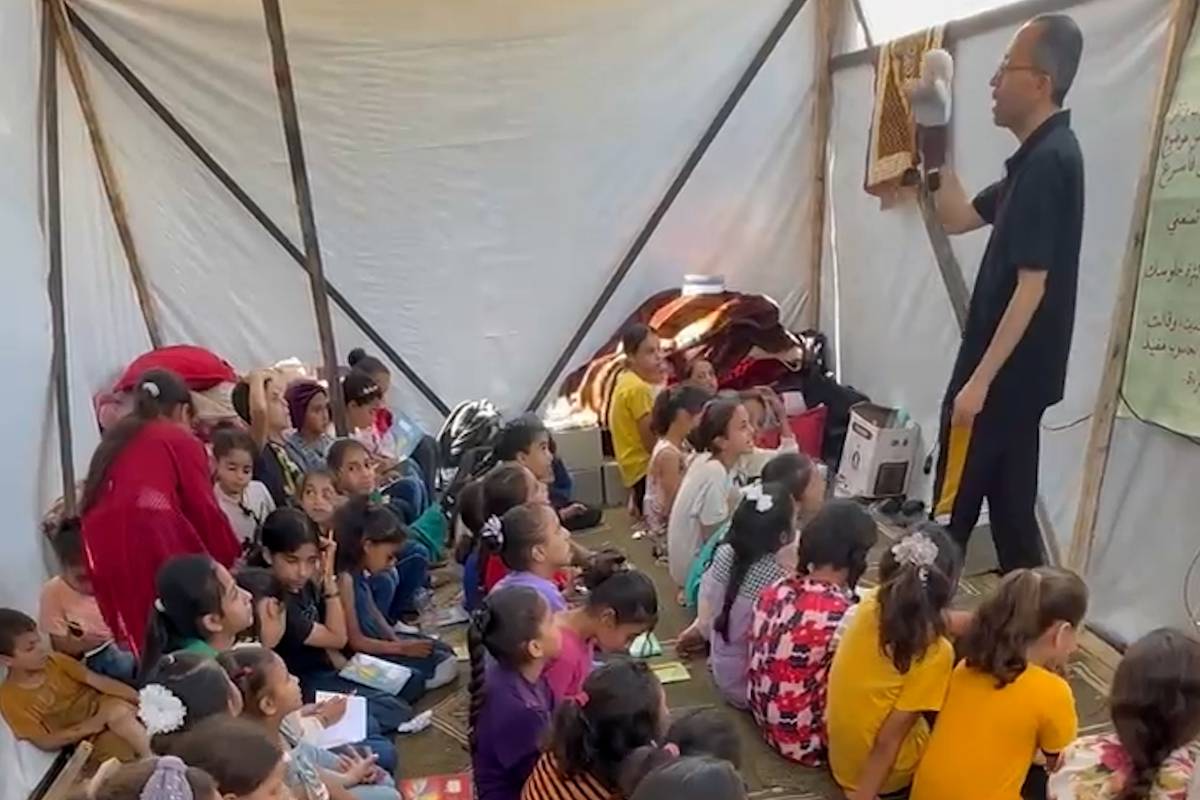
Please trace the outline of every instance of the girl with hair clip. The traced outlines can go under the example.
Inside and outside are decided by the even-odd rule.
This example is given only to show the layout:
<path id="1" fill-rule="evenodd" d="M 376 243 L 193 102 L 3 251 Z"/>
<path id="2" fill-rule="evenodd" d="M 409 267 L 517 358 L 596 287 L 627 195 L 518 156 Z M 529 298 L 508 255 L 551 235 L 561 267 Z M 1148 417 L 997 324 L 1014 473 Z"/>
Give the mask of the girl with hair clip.
<path id="1" fill-rule="evenodd" d="M 1035 754 L 1042 753 L 1050 764 L 1075 737 L 1078 725 L 1073 692 L 1061 674 L 1077 644 L 1077 631 L 1087 610 L 1087 587 L 1075 573 L 1044 567 L 1011 571 L 976 613 L 974 624 L 960 643 L 959 652 L 965 659 L 954 669 L 944 703 L 913 782 L 912 800 L 953 800 L 962 796 L 964 787 L 977 787 L 972 795 L 1007 800 L 1028 796 L 1022 786 L 1040 798 L 1045 796 L 1045 771 L 1032 765 Z"/>
<path id="2" fill-rule="evenodd" d="M 457 678 L 457 665 L 453 651 L 441 642 L 424 636 L 396 633 L 376 604 L 370 584 L 371 575 L 391 568 L 399 550 L 406 540 L 405 530 L 389 509 L 367 497 L 355 497 L 346 502 L 334 515 L 337 546 L 335 560 L 341 603 L 346 615 L 347 638 L 351 650 L 377 656 L 409 668 L 413 673 L 401 694 L 402 699 L 412 703 L 426 691 L 446 686 Z"/>
<path id="3" fill-rule="evenodd" d="M 162 564 L 175 555 L 206 552 L 225 567 L 231 567 L 241 553 L 240 545 L 214 496 L 208 456 L 201 442 L 191 432 L 193 409 L 191 395 L 182 380 L 170 371 L 150 370 L 141 377 L 134 392 L 134 412 L 106 431 L 91 460 L 79 504 L 86 562 L 101 613 L 118 642 L 138 656 L 155 596 L 155 577 Z"/>
<path id="4" fill-rule="evenodd" d="M 658 621 L 658 602 L 654 582 L 645 574 L 622 565 L 610 564 L 584 571 L 583 581 L 588 590 L 584 604 L 558 614 L 557 624 L 562 637 L 562 646 L 557 658 L 549 664 L 546 673 L 551 689 L 557 700 L 577 696 L 592 671 L 597 652 L 608 654 L 625 653 L 636 638 L 653 630 Z"/>
<path id="5" fill-rule="evenodd" d="M 718 398 L 706 406 L 690 439 L 697 452 L 683 479 L 670 514 L 667 533 L 669 572 L 678 586 L 683 587 L 693 560 L 705 544 L 729 518 L 736 503 L 737 493 L 731 470 L 735 462 L 753 449 L 753 431 L 746 409 L 738 399 Z"/>
<path id="6" fill-rule="evenodd" d="M 179 650 L 197 653 L 211 658 L 233 646 L 240 634 L 253 625 L 253 612 L 249 592 L 241 589 L 227 569 L 206 555 L 176 556 L 162 566 L 156 579 L 157 594 L 143 649 L 142 676 L 146 669 L 155 666 L 162 655 Z"/>
<path id="7" fill-rule="evenodd" d="M 538 592 L 546 601 L 552 612 L 565 611 L 567 606 L 561 590 L 554 580 L 556 574 L 572 563 L 572 552 L 569 536 L 558 515 L 550 505 L 530 503 L 512 508 L 501 518 L 492 517 L 485 523 L 481 532 L 481 539 L 487 549 L 500 555 L 509 573 L 494 586 L 493 592 L 512 586 L 525 586 Z"/>
<path id="8" fill-rule="evenodd" d="M 612 661 L 591 674 L 577 697 L 563 701 L 557 708 L 547 739 L 547 748 L 535 766 L 521 796 L 521 800 L 591 800 L 595 798 L 623 800 L 620 783 L 621 771 L 626 759 L 638 748 L 659 743 L 666 733 L 670 718 L 663 687 L 645 662 L 626 659 Z"/>
<path id="9" fill-rule="evenodd" d="M 185 763 L 209 774 L 217 784 L 217 791 L 224 800 L 295 800 L 285 782 L 287 762 L 284 752 L 260 727 L 247 720 L 229 717 L 215 717 L 207 720 L 180 738 L 176 755 Z"/>
<path id="10" fill-rule="evenodd" d="M 242 697 L 222 667 L 213 659 L 194 653 L 181 652 L 163 657 L 152 670 L 139 695 L 138 715 L 151 737 L 152 752 L 164 755 L 176 754 L 175 748 L 182 736 L 206 719 L 217 716 L 236 716 L 242 713 Z"/>
<path id="11" fill-rule="evenodd" d="M 1118 665 L 1110 691 L 1109 706 L 1115 732 L 1082 737 L 1063 751 L 1049 780 L 1049 800 L 1192 800 L 1200 795 L 1200 661 L 1200 643 L 1181 631 L 1164 628 L 1151 632 L 1130 646 Z"/>
<path id="12" fill-rule="evenodd" d="M 877 538 L 877 525 L 863 508 L 851 500 L 832 500 L 807 525 L 799 544 L 800 571 L 765 589 L 756 603 L 750 637 L 749 669 L 747 674 L 749 707 L 766 742 L 783 757 L 809 767 L 824 766 L 826 756 L 825 710 L 829 672 L 833 658 L 837 631 L 855 602 L 855 586 L 867 568 L 867 557 Z"/>
<path id="13" fill-rule="evenodd" d="M 476 613 L 467 632 L 471 664 L 470 699 L 470 749 L 478 800 L 517 800 L 539 756 L 539 744 L 552 715 L 556 702 L 545 677 L 546 664 L 558 655 L 561 641 L 551 610 L 541 595 L 527 587 L 516 586 L 494 591 Z"/>
<path id="14" fill-rule="evenodd" d="M 656 399 L 651 414 L 651 429 L 657 437 L 649 462 L 644 510 L 645 521 L 658 555 L 665 555 L 668 521 L 690 457 L 687 439 L 696 426 L 705 405 L 711 398 L 711 394 L 697 387 L 685 385 L 663 390 Z"/>
<path id="15" fill-rule="evenodd" d="M 86 791 L 79 796 L 81 800 L 222 800 L 215 780 L 203 770 L 189 766 L 176 756 L 160 756 L 121 766 L 115 761 L 107 762 L 92 778 Z"/>
<path id="16" fill-rule="evenodd" d="M 903 538 L 885 553 L 880 568 L 881 585 L 876 593 L 863 599 L 843 632 L 830 668 L 826 717 L 830 765 L 835 779 L 851 800 L 864 800 L 906 794 L 929 738 L 930 726 L 926 716 L 941 710 L 953 665 L 953 648 L 946 636 L 946 609 L 956 589 L 961 566 L 959 548 L 940 527 L 929 524 Z"/>
<path id="17" fill-rule="evenodd" d="M 788 576 L 778 557 L 778 552 L 794 540 L 795 511 L 790 492 L 781 484 L 747 486 L 744 498 L 735 511 L 725 542 L 718 547 L 712 565 L 702 579 L 697 625 L 711 644 L 709 664 L 715 683 L 723 698 L 735 708 L 746 709 L 748 700 L 747 674 L 749 663 L 749 641 L 755 605 L 764 590 Z"/>
<path id="18" fill-rule="evenodd" d="M 219 661 L 243 697 L 242 717 L 259 725 L 286 755 L 285 782 L 297 800 L 399 800 L 393 781 L 376 763 L 376 757 L 350 748 L 346 755 L 340 756 L 305 741 L 292 716 L 301 710 L 303 703 L 298 682 L 277 654 L 258 646 L 246 646 L 222 655 Z"/>
<path id="19" fill-rule="evenodd" d="M 464 604 L 468 611 L 474 610 L 490 590 L 506 575 L 507 571 L 498 553 L 483 542 L 482 527 L 492 517 L 500 518 L 512 508 L 537 499 L 544 487 L 529 470 L 519 464 L 506 464 L 497 467 L 476 482 L 480 487 L 479 505 L 463 506 L 464 520 L 472 534 L 472 550 L 463 563 Z"/>

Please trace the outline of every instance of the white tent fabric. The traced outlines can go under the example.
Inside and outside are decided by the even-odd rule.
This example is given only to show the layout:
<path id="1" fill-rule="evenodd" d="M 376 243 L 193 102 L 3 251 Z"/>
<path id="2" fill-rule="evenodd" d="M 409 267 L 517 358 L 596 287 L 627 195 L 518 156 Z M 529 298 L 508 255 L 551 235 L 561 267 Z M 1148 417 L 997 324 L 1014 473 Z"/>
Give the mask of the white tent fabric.
<path id="1" fill-rule="evenodd" d="M 1040 482 L 1056 536 L 1065 553 L 1074 525 L 1089 421 L 1071 425 L 1092 412 L 1099 383 L 1118 274 L 1130 225 L 1134 190 L 1146 150 L 1154 96 L 1165 52 L 1169 3 L 1164 0 L 1096 0 L 1071 10 L 1086 38 L 1084 61 L 1069 101 L 1087 165 L 1088 190 L 1077 319 L 1065 400 L 1046 414 Z M 861 187 L 872 91 L 872 66 L 845 69 L 835 74 L 834 163 L 831 182 L 835 252 L 829 255 L 822 291 L 839 297 L 838 347 L 843 378 L 885 403 L 905 407 L 922 426 L 927 452 L 935 446 L 938 410 L 958 341 L 957 327 L 918 212 L 912 205 L 885 211 Z M 1118 541 L 1120 545 L 1099 544 L 1092 574 L 1109 578 L 1093 582 L 1096 621 L 1128 639 L 1164 622 L 1184 622 L 1179 600 L 1183 566 L 1170 572 L 1179 581 L 1154 581 L 1169 564 L 1178 563 L 1178 551 L 1141 547 L 1125 516 L 1115 519 L 1108 502 L 1097 542 Z M 1002 175 L 1003 161 L 1017 146 L 1009 134 L 993 127 L 987 85 L 1014 28 L 967 39 L 956 46 L 954 158 L 967 187 L 981 188 Z M 970 286 L 986 241 L 986 231 L 953 242 Z M 1127 466 L 1109 474 L 1110 495 L 1122 491 Z M 1120 598 L 1110 595 L 1118 571 L 1123 575 Z M 1189 517 L 1177 517 L 1180 541 Z M 1139 586 L 1137 603 L 1131 605 L 1133 585 Z M 929 478 L 919 488 L 928 498 Z M 1157 583 L 1160 588 L 1151 593 L 1145 584 Z M 1178 459 L 1178 446 L 1167 448 Z M 1171 460 L 1161 449 L 1155 455 Z"/>

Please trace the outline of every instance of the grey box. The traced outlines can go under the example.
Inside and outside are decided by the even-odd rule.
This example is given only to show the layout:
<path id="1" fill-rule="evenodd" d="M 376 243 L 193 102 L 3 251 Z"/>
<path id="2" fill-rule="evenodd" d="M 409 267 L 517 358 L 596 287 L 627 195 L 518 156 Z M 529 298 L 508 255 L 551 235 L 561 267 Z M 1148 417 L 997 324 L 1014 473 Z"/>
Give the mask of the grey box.
<path id="1" fill-rule="evenodd" d="M 604 488 L 602 470 L 598 469 L 572 470 L 570 474 L 574 484 L 572 500 L 598 508 L 604 506 Z"/>
<path id="2" fill-rule="evenodd" d="M 602 467 L 603 459 L 600 431 L 598 427 L 593 427 L 571 429 L 552 432 L 557 446 L 558 455 L 571 471 L 598 470 Z"/>
<path id="3" fill-rule="evenodd" d="M 623 507 L 628 503 L 629 489 L 625 486 L 618 466 L 615 461 L 604 462 L 603 470 L 604 506 L 612 508 Z"/>

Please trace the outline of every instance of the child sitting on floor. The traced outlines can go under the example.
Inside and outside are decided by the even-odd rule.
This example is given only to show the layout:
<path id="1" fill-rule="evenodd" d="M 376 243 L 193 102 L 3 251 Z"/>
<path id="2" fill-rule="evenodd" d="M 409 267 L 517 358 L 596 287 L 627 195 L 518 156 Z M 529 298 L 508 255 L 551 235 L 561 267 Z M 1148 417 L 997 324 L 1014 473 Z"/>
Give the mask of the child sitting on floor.
<path id="1" fill-rule="evenodd" d="M 492 517 L 484 524 L 481 535 L 486 551 L 500 555 L 508 572 L 492 591 L 512 586 L 526 586 L 540 592 L 554 613 L 566 610 L 566 602 L 558 585 L 554 582 L 555 574 L 572 563 L 572 553 L 568 534 L 552 507 L 541 504 L 525 504 L 509 510 L 499 519 Z"/>
<path id="2" fill-rule="evenodd" d="M 480 487 L 477 504 L 472 500 L 473 492 L 466 496 L 463 517 L 472 535 L 470 549 L 464 561 L 463 583 L 464 587 L 464 605 L 468 611 L 476 609 L 482 599 L 508 572 L 497 552 L 485 551 L 481 535 L 483 526 L 492 517 L 500 518 L 512 508 L 535 500 L 541 485 L 528 469 L 516 464 L 505 464 L 497 467 L 475 483 Z"/>
<path id="3" fill-rule="evenodd" d="M 94 768 L 110 758 L 129 761 L 150 755 L 147 732 L 136 718 L 137 693 L 126 684 L 90 671 L 79 661 L 60 653 L 49 652 L 33 619 L 14 609 L 0 609 L 0 664 L 8 673 L 0 687 L 0 713 L 17 739 L 28 741 L 42 750 L 53 751 L 87 740 L 95 747 L 88 763 Z"/>
<path id="4" fill-rule="evenodd" d="M 617 378 L 608 409 L 608 424 L 611 431 L 614 451 L 624 485 L 630 490 L 630 507 L 636 517 L 640 517 L 644 503 L 647 471 L 655 439 L 650 423 L 650 417 L 655 397 L 655 387 L 665 378 L 659 338 L 649 327 L 641 323 L 634 323 L 622 332 L 621 339 L 625 367 Z"/>
<path id="5" fill-rule="evenodd" d="M 594 526 L 599 521 L 598 510 L 572 501 L 570 495 L 572 482 L 564 464 L 556 458 L 554 442 L 548 430 L 536 416 L 527 414 L 507 423 L 501 431 L 493 449 L 495 456 L 500 463 L 516 463 L 528 469 L 539 482 L 547 487 L 550 503 L 558 513 L 567 530 L 576 530 Z"/>
<path id="6" fill-rule="evenodd" d="M 229 571 L 206 555 L 176 556 L 165 563 L 156 576 L 157 599 L 148 624 L 146 641 L 143 650 L 143 670 L 157 665 L 161 656 L 179 650 L 193 652 L 211 658 L 233 646 L 239 635 L 253 625 L 253 612 L 249 593 L 239 587 Z"/>
<path id="7" fill-rule="evenodd" d="M 583 577 L 588 592 L 584 604 L 558 615 L 558 626 L 563 640 L 559 656 L 549 664 L 545 675 L 555 696 L 559 700 L 577 696 L 593 669 L 597 650 L 606 654 L 625 653 L 637 637 L 654 629 L 658 618 L 658 602 L 653 581 L 641 571 L 623 568 L 588 570 Z"/>
<path id="8" fill-rule="evenodd" d="M 829 670 L 834 655 L 835 633 L 855 601 L 854 587 L 866 569 L 868 553 L 877 540 L 877 527 L 868 513 L 852 500 L 833 500 L 809 522 L 800 541 L 799 571 L 765 589 L 757 601 L 750 637 L 750 658 L 747 678 L 749 707 L 766 742 L 783 757 L 812 768 L 824 765 L 826 757 L 825 711 Z"/>
<path id="9" fill-rule="evenodd" d="M 335 513 L 334 522 L 337 545 L 335 568 L 337 572 L 342 605 L 345 612 L 349 646 L 353 651 L 376 655 L 414 670 L 409 682 L 416 682 L 424 692 L 452 683 L 458 675 L 454 652 L 441 642 L 426 637 L 395 633 L 378 606 L 370 582 L 372 576 L 394 567 L 396 556 L 407 536 L 392 511 L 364 497 L 354 497 Z"/>
<path id="10" fill-rule="evenodd" d="M 653 540 L 657 555 L 665 555 L 667 529 L 672 509 L 690 459 L 690 448 L 687 441 L 698 422 L 705 405 L 712 397 L 703 390 L 692 386 L 683 385 L 662 391 L 655 400 L 651 416 L 652 430 L 658 438 L 653 449 L 648 467 L 646 496 L 643 509 L 648 532 Z"/>
<path id="11" fill-rule="evenodd" d="M 306 472 L 300 486 L 300 507 L 316 525 L 320 533 L 327 538 L 332 538 L 332 521 L 334 512 L 344 498 L 337 492 L 334 474 L 327 469 L 323 468 Z"/>
<path id="12" fill-rule="evenodd" d="M 517 800 L 540 754 L 540 742 L 550 722 L 556 701 L 544 674 L 548 662 L 559 654 L 561 639 L 552 611 L 540 593 L 520 585 L 492 592 L 475 615 L 467 634 L 471 665 L 470 698 L 470 750 L 478 800 Z"/>
<path id="13" fill-rule="evenodd" d="M 740 485 L 745 485 L 759 478 L 767 462 L 779 455 L 799 452 L 794 432 L 789 423 L 783 401 L 776 392 L 767 386 L 741 392 L 740 397 L 748 412 L 755 439 L 755 446 L 734 464 L 732 470 L 736 482 Z M 773 438 L 777 431 L 779 436 L 779 445 L 775 447 L 764 447 L 759 444 L 766 438 Z"/>
<path id="14" fill-rule="evenodd" d="M 748 797 L 745 783 L 735 767 L 727 761 L 710 757 L 693 756 L 679 758 L 652 771 L 632 788 L 629 800 L 661 800 L 665 798 L 687 798 L 691 800 L 744 800 Z"/>
<path id="15" fill-rule="evenodd" d="M 179 739 L 175 755 L 188 765 L 202 770 L 212 776 L 223 800 L 293 800 L 285 780 L 287 760 L 281 747 L 258 726 L 248 720 L 225 716 L 217 716 L 204 721 Z"/>
<path id="16" fill-rule="evenodd" d="M 907 790 L 928 742 L 930 727 L 925 715 L 941 710 L 953 666 L 953 647 L 946 637 L 945 610 L 955 592 L 961 565 L 959 548 L 942 529 L 928 524 L 895 544 L 882 558 L 879 591 L 863 599 L 843 632 L 830 669 L 826 718 L 831 771 L 850 800 L 866 800 Z"/>
<path id="17" fill-rule="evenodd" d="M 258 532 L 267 515 L 275 509 L 275 503 L 264 484 L 252 478 L 256 448 L 253 438 L 245 432 L 230 428 L 225 428 L 214 432 L 212 445 L 216 468 L 214 476 L 214 493 L 218 504 L 228 519 L 245 552 L 257 543 Z"/>
<path id="18" fill-rule="evenodd" d="M 1044 796 L 1045 774 L 1041 767 L 1033 767 L 1033 758 L 1041 752 L 1050 764 L 1074 739 L 1078 728 L 1075 701 L 1070 685 L 1058 674 L 1077 645 L 1077 631 L 1087 610 L 1087 587 L 1077 575 L 1058 568 L 1019 569 L 1006 575 L 994 593 L 976 611 L 974 623 L 959 646 L 966 659 L 953 670 L 947 694 L 914 779 L 911 800 L 954 800 L 963 796 L 965 787 L 987 788 L 987 795 L 999 798 L 1020 798 L 1028 777 L 1033 785 L 1040 785 Z"/>
<path id="19" fill-rule="evenodd" d="M 175 754 L 174 748 L 182 736 L 206 719 L 216 716 L 238 716 L 242 710 L 242 697 L 223 669 L 214 658 L 190 652 L 181 652 L 165 655 L 149 669 L 139 697 L 139 718 L 144 722 L 151 737 L 151 750 L 160 755 Z"/>
<path id="20" fill-rule="evenodd" d="M 703 390 L 711 396 L 716 394 L 719 390 L 719 380 L 712 362 L 702 357 L 697 357 L 688 362 L 685 368 L 683 379 L 684 384 Z"/>
<path id="21" fill-rule="evenodd" d="M 252 626 L 239 636 L 239 642 L 247 642 L 260 644 L 266 648 L 274 650 L 281 642 L 286 624 L 286 604 L 287 593 L 282 584 L 270 570 L 260 567 L 242 567 L 234 576 L 238 586 L 249 594 L 253 617 Z"/>
<path id="22" fill-rule="evenodd" d="M 288 454 L 285 445 L 285 435 L 290 426 L 290 416 L 284 397 L 284 389 L 277 374 L 272 370 L 257 370 L 235 386 L 231 394 L 231 403 L 239 417 L 249 426 L 255 449 L 253 465 L 253 478 L 265 485 L 277 507 L 284 505 L 295 496 L 302 471 Z"/>
<path id="23" fill-rule="evenodd" d="M 377 414 L 382 408 L 382 389 L 370 375 L 358 370 L 352 370 L 341 382 L 352 437 L 366 448 L 376 475 L 387 494 L 403 501 L 410 510 L 403 521 L 410 523 L 421 515 L 432 501 L 421 468 L 413 462 L 401 459 L 396 448 L 396 442 L 390 431 L 376 427 Z"/>
<path id="24" fill-rule="evenodd" d="M 52 536 L 52 545 L 59 564 L 59 575 L 49 580 L 42 588 L 39 605 L 39 623 L 43 632 L 48 634 L 54 650 L 82 661 L 90 671 L 127 683 L 132 683 L 137 667 L 134 656 L 116 643 L 110 629 L 104 620 L 93 592 L 84 557 L 81 528 L 77 517 L 61 520 Z"/>
<path id="25" fill-rule="evenodd" d="M 307 474 L 314 470 L 324 469 L 328 451 L 334 440 L 330 433 L 330 407 L 328 393 L 324 386 L 314 380 L 293 380 L 287 387 L 284 394 L 293 431 L 286 436 L 285 446 L 293 461 Z"/>
<path id="26" fill-rule="evenodd" d="M 246 646 L 222 655 L 219 661 L 243 696 L 242 717 L 257 723 L 277 742 L 288 757 L 284 780 L 297 800 L 399 800 L 392 779 L 376 765 L 374 755 L 365 756 L 355 752 L 340 758 L 332 752 L 303 741 L 298 730 L 285 720 L 300 710 L 303 704 L 298 680 L 290 674 L 281 657 L 261 646 Z"/>

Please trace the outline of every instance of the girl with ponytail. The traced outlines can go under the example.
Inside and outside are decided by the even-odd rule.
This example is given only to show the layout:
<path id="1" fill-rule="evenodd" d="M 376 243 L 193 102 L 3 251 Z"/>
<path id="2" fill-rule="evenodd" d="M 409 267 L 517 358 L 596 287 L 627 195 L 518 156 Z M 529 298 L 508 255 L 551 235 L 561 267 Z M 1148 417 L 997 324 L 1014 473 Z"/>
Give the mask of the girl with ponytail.
<path id="1" fill-rule="evenodd" d="M 519 585 L 494 591 L 475 614 L 467 634 L 471 665 L 469 724 L 473 770 L 478 800 L 517 800 L 539 756 L 539 742 L 550 721 L 555 701 L 544 673 L 548 661 L 558 656 L 561 640 L 549 605 L 536 590 Z"/>
<path id="2" fill-rule="evenodd" d="M 830 669 L 826 718 L 830 764 L 834 777 L 850 800 L 865 800 L 907 791 L 930 735 L 930 726 L 926 716 L 941 710 L 955 657 L 946 633 L 945 611 L 956 589 L 961 565 L 959 548 L 940 527 L 928 523 L 895 544 L 884 555 L 880 569 L 881 586 L 876 593 L 863 599 L 844 630 Z"/>
<path id="3" fill-rule="evenodd" d="M 710 665 L 715 682 L 724 699 L 735 708 L 744 709 L 748 706 L 749 639 L 755 605 L 762 592 L 788 575 L 776 555 L 794 540 L 795 507 L 789 487 L 781 484 L 748 486 L 734 514 L 725 542 L 717 548 L 712 564 L 702 579 L 698 607 L 698 623 L 711 644 Z"/>
<path id="4" fill-rule="evenodd" d="M 972 794 L 968 786 L 997 799 L 1020 798 L 1023 786 L 1045 785 L 1045 773 L 1041 767 L 1032 767 L 1033 755 L 1041 751 L 1050 763 L 1075 738 L 1077 725 L 1074 696 L 1068 682 L 1058 674 L 1077 645 L 1077 631 L 1087 609 L 1087 588 L 1078 575 L 1059 569 L 1045 567 L 1012 571 L 978 609 L 973 625 L 959 646 L 964 659 L 954 670 L 943 707 L 914 780 L 912 800 L 936 800 Z"/>
<path id="5" fill-rule="evenodd" d="M 619 658 L 592 673 L 578 696 L 559 704 L 549 733 L 546 751 L 538 761 L 521 796 L 521 800 L 587 800 L 591 798 L 624 799 L 621 789 L 622 768 L 630 754 L 642 747 L 661 743 L 666 734 L 669 718 L 664 690 L 646 662 Z"/>
<path id="6" fill-rule="evenodd" d="M 240 546 L 213 493 L 208 456 L 201 442 L 191 433 L 192 401 L 187 386 L 176 374 L 162 370 L 149 370 L 137 381 L 133 412 L 107 431 L 92 457 L 80 503 L 85 556 L 100 610 L 117 640 L 137 655 L 155 597 L 155 577 L 161 565 L 174 555 L 205 552 L 227 568 L 240 556 Z"/>
<path id="7" fill-rule="evenodd" d="M 1112 683 L 1109 706 L 1115 732 L 1083 737 L 1064 750 L 1056 771 L 1050 776 L 1048 796 L 1053 800 L 1183 800 L 1197 796 L 1197 764 L 1200 759 L 1200 643 L 1183 632 L 1164 628 L 1152 632 L 1130 646 L 1118 666 Z"/>

